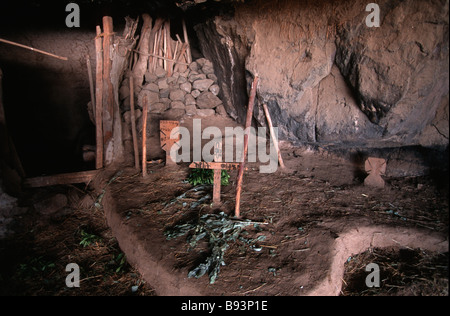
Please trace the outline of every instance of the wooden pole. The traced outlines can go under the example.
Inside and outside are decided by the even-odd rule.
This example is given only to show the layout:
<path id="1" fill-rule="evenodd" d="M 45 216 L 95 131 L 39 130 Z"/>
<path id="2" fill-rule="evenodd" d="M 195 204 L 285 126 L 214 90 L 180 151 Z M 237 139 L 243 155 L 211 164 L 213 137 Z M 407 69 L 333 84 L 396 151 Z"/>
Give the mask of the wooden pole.
<path id="1" fill-rule="evenodd" d="M 240 197 L 242 189 L 243 174 L 245 167 L 245 160 L 247 155 L 248 147 L 248 141 L 251 124 L 253 113 L 254 103 L 256 95 L 256 90 L 259 78 L 257 73 L 253 81 L 250 94 L 247 112 L 245 128 L 244 141 L 244 146 L 241 164 L 240 163 L 240 168 L 238 173 L 237 186 L 236 198 L 235 213 L 235 218 L 240 218 Z"/>
<path id="2" fill-rule="evenodd" d="M 7 40 L 0 38 L 0 42 L 2 42 L 8 44 L 26 49 L 39 53 L 52 57 L 62 60 L 66 61 L 69 59 L 66 57 L 64 57 L 53 54 L 42 50 L 36 49 L 32 47 L 21 44 Z"/>
<path id="3" fill-rule="evenodd" d="M 103 75 L 104 85 L 103 90 L 104 94 L 103 101 L 104 105 L 103 110 L 103 134 L 105 153 L 105 163 L 108 164 L 112 162 L 114 158 L 114 154 L 112 150 L 113 146 L 113 136 L 114 114 L 114 92 L 111 80 L 111 71 L 112 67 L 111 54 L 111 50 L 113 42 L 112 35 L 113 37 L 113 23 L 112 18 L 108 16 L 103 16 L 103 29 L 104 33 L 103 46 Z"/>
<path id="4" fill-rule="evenodd" d="M 142 172 L 144 179 L 147 175 L 147 149 L 146 142 L 147 136 L 146 138 L 147 126 L 148 106 L 147 98 L 144 95 L 143 102 L 142 125 Z"/>
<path id="5" fill-rule="evenodd" d="M 135 169 L 139 171 L 139 155 L 137 139 L 136 128 L 135 108 L 134 101 L 134 82 L 132 74 L 129 78 L 130 82 L 129 81 L 130 87 L 130 103 L 131 117 L 131 121 L 132 135 L 134 152 L 135 164 Z"/>
<path id="6" fill-rule="evenodd" d="M 220 202 L 221 186 L 221 176 L 222 170 L 220 169 L 214 169 L 214 174 L 213 199 L 213 203 L 215 204 L 219 204 Z M 222 160 L 222 141 L 215 143 L 214 154 L 214 161 L 217 162 L 221 162 Z"/>
<path id="7" fill-rule="evenodd" d="M 49 186 L 65 184 L 84 183 L 88 183 L 98 174 L 99 170 L 90 170 L 86 171 L 71 173 L 67 173 L 48 176 L 42 176 L 33 178 L 29 178 L 25 179 L 24 184 L 25 187 L 35 188 Z"/>
<path id="8" fill-rule="evenodd" d="M 103 133 L 102 122 L 103 100 L 103 57 L 102 46 L 101 27 L 97 25 L 96 30 L 95 46 L 96 52 L 96 95 L 95 110 L 96 132 L 96 169 L 101 169 L 103 166 Z"/>
<path id="9" fill-rule="evenodd" d="M 285 166 L 282 158 L 281 153 L 279 149 L 278 142 L 277 138 L 275 136 L 272 123 L 271 117 L 266 104 L 263 104 L 263 108 L 268 122 L 270 133 L 270 135 L 277 153 L 279 163 L 281 168 L 285 169 Z"/>
<path id="10" fill-rule="evenodd" d="M 164 40 L 163 45 L 163 54 L 161 54 L 165 57 L 167 57 L 167 33 L 166 26 L 167 24 L 164 25 L 163 40 Z M 164 68 L 167 72 L 167 61 L 164 58 L 163 62 Z"/>
<path id="11" fill-rule="evenodd" d="M 95 102 L 94 85 L 92 71 L 90 60 L 90 56 L 88 55 L 86 55 L 86 63 L 88 74 L 89 83 L 90 89 L 90 93 L 92 106 L 94 110 L 94 116 L 95 114 Z"/>

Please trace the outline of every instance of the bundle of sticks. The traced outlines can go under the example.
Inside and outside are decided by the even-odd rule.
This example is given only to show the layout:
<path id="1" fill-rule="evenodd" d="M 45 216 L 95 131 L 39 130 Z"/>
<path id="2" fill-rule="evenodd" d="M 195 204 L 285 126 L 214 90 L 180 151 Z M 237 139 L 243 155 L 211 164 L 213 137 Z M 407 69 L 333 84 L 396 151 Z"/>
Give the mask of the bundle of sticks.
<path id="1" fill-rule="evenodd" d="M 143 25 L 141 33 L 141 37 L 137 48 L 133 51 L 140 55 L 135 57 L 135 63 L 132 70 L 137 78 L 143 75 L 146 71 L 154 73 L 157 67 L 162 67 L 170 77 L 175 71 L 184 71 L 188 65 L 192 62 L 192 57 L 187 32 L 185 21 L 182 21 L 183 33 L 183 42 L 177 33 L 176 40 L 172 39 L 170 28 L 170 21 L 161 18 L 157 18 L 153 26 L 150 15 L 143 14 Z"/>

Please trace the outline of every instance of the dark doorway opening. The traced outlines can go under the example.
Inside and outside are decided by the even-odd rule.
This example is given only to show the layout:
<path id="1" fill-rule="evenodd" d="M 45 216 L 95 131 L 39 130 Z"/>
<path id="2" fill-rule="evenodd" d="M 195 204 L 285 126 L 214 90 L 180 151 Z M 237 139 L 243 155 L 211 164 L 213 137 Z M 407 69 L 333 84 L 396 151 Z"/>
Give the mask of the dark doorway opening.
<path id="1" fill-rule="evenodd" d="M 7 124 L 26 173 L 27 177 L 50 174 L 89 170 L 95 167 L 94 161 L 83 161 L 83 145 L 95 145 L 95 127 L 89 119 L 86 106 L 90 96 L 82 97 L 87 92 L 77 91 L 76 87 L 70 87 L 71 74 L 58 73 L 44 66 L 34 67 L 17 63 L 2 65 L 4 76 L 3 84 L 4 100 Z M 85 99 L 86 103 L 80 104 L 75 102 Z"/>

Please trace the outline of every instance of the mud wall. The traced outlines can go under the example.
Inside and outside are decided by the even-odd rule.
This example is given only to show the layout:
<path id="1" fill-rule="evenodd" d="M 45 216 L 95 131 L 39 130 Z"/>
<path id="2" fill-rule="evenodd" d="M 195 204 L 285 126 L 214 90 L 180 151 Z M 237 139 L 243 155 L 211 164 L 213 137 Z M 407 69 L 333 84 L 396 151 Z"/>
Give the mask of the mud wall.
<path id="1" fill-rule="evenodd" d="M 302 142 L 323 143 L 348 143 L 374 147 L 417 145 L 428 146 L 448 146 L 448 88 L 449 84 L 448 25 L 448 1 L 409 0 L 405 1 L 393 0 L 378 1 L 380 9 L 380 27 L 368 27 L 365 21 L 370 12 L 365 11 L 368 1 L 267 1 L 259 0 L 236 5 L 233 16 L 217 16 L 195 27 L 204 56 L 213 61 L 225 100 L 224 105 L 230 115 L 243 121 L 245 116 L 245 88 L 250 80 L 245 75 L 258 73 L 261 78 L 258 90 L 258 102 L 268 104 L 275 125 L 279 126 L 281 138 Z M 265 124 L 262 111 L 257 109 L 255 115 L 261 124 Z"/>

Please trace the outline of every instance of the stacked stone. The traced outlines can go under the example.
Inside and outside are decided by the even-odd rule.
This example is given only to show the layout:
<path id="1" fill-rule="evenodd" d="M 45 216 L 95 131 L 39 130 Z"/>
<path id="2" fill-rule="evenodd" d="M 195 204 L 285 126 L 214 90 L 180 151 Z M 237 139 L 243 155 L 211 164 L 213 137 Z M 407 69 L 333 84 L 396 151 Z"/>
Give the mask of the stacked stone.
<path id="1" fill-rule="evenodd" d="M 161 114 L 164 119 L 172 119 L 177 120 L 187 116 L 193 116 L 208 117 L 216 114 L 226 116 L 226 112 L 222 102 L 218 96 L 220 89 L 217 83 L 217 78 L 214 73 L 214 69 L 212 63 L 203 57 L 193 62 L 182 72 L 176 71 L 169 78 L 164 68 L 158 67 L 154 73 L 145 73 L 145 81 L 141 89 L 138 87 L 136 92 L 137 98 L 137 107 L 142 108 L 145 96 L 148 102 L 150 114 Z M 125 111 L 129 110 L 129 89 L 127 88 L 128 80 L 124 80 L 124 84 L 120 90 L 121 98 L 123 101 L 123 108 Z M 128 116 L 126 112 L 123 116 Z"/>

